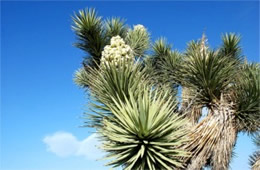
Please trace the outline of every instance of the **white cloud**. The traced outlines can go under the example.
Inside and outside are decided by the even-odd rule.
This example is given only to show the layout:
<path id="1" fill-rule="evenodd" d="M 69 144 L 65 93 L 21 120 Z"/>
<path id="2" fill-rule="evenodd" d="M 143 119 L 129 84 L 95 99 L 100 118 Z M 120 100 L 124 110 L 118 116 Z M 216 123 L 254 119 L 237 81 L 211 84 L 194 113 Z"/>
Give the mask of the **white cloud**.
<path id="1" fill-rule="evenodd" d="M 45 138 L 44 136 L 43 142 L 47 145 L 47 150 L 61 157 L 76 156 L 83 156 L 91 160 L 95 160 L 99 159 L 103 157 L 105 153 L 97 147 L 101 145 L 101 143 L 98 139 L 98 134 L 94 133 L 85 139 L 81 141 L 76 138 L 73 134 L 66 132 L 57 132 L 51 135 L 47 135 Z"/>

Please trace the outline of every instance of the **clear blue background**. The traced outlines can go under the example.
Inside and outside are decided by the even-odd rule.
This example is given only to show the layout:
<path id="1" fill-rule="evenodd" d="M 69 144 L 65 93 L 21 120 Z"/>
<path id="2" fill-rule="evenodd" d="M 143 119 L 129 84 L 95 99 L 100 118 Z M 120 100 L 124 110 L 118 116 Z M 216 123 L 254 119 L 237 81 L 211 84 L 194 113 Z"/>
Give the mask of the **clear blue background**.
<path id="1" fill-rule="evenodd" d="M 75 36 L 71 28 L 73 12 L 86 7 L 95 7 L 103 17 L 120 16 L 127 19 L 127 25 L 142 24 L 148 28 L 154 40 L 161 36 L 165 36 L 178 50 L 184 50 L 188 41 L 200 38 L 203 31 L 206 31 L 211 47 L 215 48 L 219 46 L 221 33 L 230 32 L 240 33 L 242 37 L 242 44 L 243 50 L 249 61 L 259 61 L 259 2 L 226 2 L 219 2 L 90 2 L 1 2 L 1 112 L 1 170 L 72 170 L 95 169 L 109 169 L 102 166 L 101 162 L 89 161 L 82 157 L 75 157 L 61 158 L 51 153 L 46 151 L 46 147 L 42 140 L 45 135 L 59 131 L 71 132 L 80 140 L 90 135 L 91 129 L 78 127 L 84 123 L 80 117 L 86 108 L 87 99 L 82 91 L 72 81 L 74 72 L 81 66 L 82 57 L 86 54 L 72 46 L 75 41 Z M 250 138 L 240 133 L 235 151 L 237 155 L 230 166 L 235 170 L 249 170 L 248 157 L 255 149 Z"/>

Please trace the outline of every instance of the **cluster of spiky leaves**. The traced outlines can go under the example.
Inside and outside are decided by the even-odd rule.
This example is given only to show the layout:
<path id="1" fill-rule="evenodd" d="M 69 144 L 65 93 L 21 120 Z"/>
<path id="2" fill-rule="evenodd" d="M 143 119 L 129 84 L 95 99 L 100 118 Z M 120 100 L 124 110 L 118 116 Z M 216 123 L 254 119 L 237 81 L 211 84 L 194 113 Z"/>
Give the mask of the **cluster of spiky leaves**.
<path id="1" fill-rule="evenodd" d="M 80 10 L 79 13 L 74 15 L 73 20 L 74 25 L 72 27 L 77 37 L 78 41 L 75 45 L 77 47 L 83 50 L 88 53 L 91 57 L 86 58 L 85 63 L 93 66 L 96 66 L 96 64 L 99 64 L 99 60 L 101 56 L 101 53 L 103 49 L 106 44 L 106 40 L 104 35 L 104 31 L 102 22 L 102 18 L 98 16 L 97 15 L 96 11 L 92 9 L 88 9 L 84 10 Z"/>
<path id="2" fill-rule="evenodd" d="M 181 61 L 181 54 L 177 51 L 172 51 L 171 49 L 171 45 L 167 43 L 166 39 L 162 38 L 161 38 L 155 42 L 152 46 L 152 55 L 146 58 L 144 62 L 145 63 L 145 67 L 147 74 L 149 74 L 150 79 L 153 83 L 155 85 L 159 87 L 166 86 L 172 89 L 172 93 L 176 94 L 178 85 L 176 81 L 175 82 L 175 77 L 170 74 L 167 73 L 168 69 L 177 74 L 176 70 Z"/>
<path id="3" fill-rule="evenodd" d="M 128 28 L 125 24 L 125 21 L 123 19 L 117 18 L 113 17 L 115 18 L 108 19 L 104 22 L 104 26 L 106 31 L 106 35 L 105 36 L 107 39 L 107 41 L 111 41 L 110 40 L 113 36 L 117 36 L 118 35 L 123 38 L 125 38 L 127 34 L 128 30 Z"/>
<path id="4" fill-rule="evenodd" d="M 81 69 L 76 72 L 75 77 L 75 81 L 79 86 L 84 87 L 89 87 L 93 98 L 92 106 L 99 110 L 93 110 L 97 114 L 90 114 L 89 119 L 94 121 L 90 121 L 90 125 L 95 126 L 101 124 L 103 117 L 107 117 L 106 116 L 111 114 L 108 106 L 115 103 L 112 98 L 119 98 L 124 101 L 125 97 L 129 97 L 129 90 L 139 92 L 141 92 L 142 87 L 147 84 L 147 77 L 144 73 L 144 70 L 140 69 L 143 67 L 138 63 L 128 62 L 124 61 L 120 63 L 121 67 L 116 66 L 114 63 L 110 63 L 110 65 L 105 65 L 104 69 L 94 68 L 89 67 L 86 72 L 86 69 Z M 137 95 L 137 93 L 134 94 Z"/>
<path id="5" fill-rule="evenodd" d="M 240 44 L 240 36 L 232 33 L 222 35 L 223 44 L 216 50 L 209 49 L 205 34 L 200 41 L 193 41 L 189 43 L 186 51 L 182 54 L 172 48 L 164 39 L 160 39 L 153 44 L 151 55 L 135 63 L 123 60 L 119 63 L 120 67 L 113 64 L 100 69 L 99 65 L 102 52 L 112 37 L 119 35 L 134 52 L 135 57 L 144 57 L 149 47 L 149 34 L 146 29 L 139 25 L 129 30 L 122 19 L 114 18 L 104 21 L 90 8 L 75 15 L 73 28 L 78 38 L 76 46 L 89 53 L 89 58 L 85 60 L 84 68 L 80 69 L 76 74 L 76 82 L 81 86 L 90 90 L 93 98 L 93 113 L 89 115 L 88 124 L 98 129 L 106 143 L 104 147 L 114 159 L 109 165 L 122 166 L 129 169 L 166 169 L 183 167 L 183 159 L 188 165 L 184 168 L 191 169 L 199 169 L 208 164 L 214 169 L 227 169 L 230 161 L 238 132 L 243 131 L 253 133 L 259 130 L 260 120 L 260 111 L 259 107 L 260 99 L 260 87 L 259 64 L 249 64 L 244 61 Z M 183 127 L 183 119 L 177 116 L 176 111 L 190 119 L 189 125 L 194 124 L 189 134 L 191 140 L 185 143 L 187 131 Z M 176 92 L 180 85 L 182 89 L 182 109 L 176 102 Z M 202 107 L 207 107 L 209 111 L 204 120 L 199 122 Z M 179 159 L 188 155 L 184 150 L 190 151 L 193 156 L 186 158 Z M 258 156 L 253 156 L 252 161 L 256 162 Z M 155 134 L 153 129 L 161 129 Z M 161 123 L 153 124 L 156 120 Z M 182 150 L 179 145 L 183 145 Z M 153 115 L 162 115 L 158 117 Z"/>
<path id="6" fill-rule="evenodd" d="M 78 41 L 75 46 L 85 51 L 88 55 L 83 62 L 84 66 L 98 67 L 101 59 L 102 52 L 105 46 L 109 44 L 111 38 L 117 35 L 126 40 L 128 44 L 133 50 L 136 56 L 143 56 L 146 50 L 149 46 L 150 39 L 149 34 L 146 29 L 137 29 L 131 30 L 125 23 L 123 19 L 117 18 L 113 18 L 102 20 L 102 17 L 98 16 L 95 9 L 91 9 L 86 8 L 85 10 L 81 10 L 72 17 L 74 25 L 72 27 L 77 37 Z"/>
<path id="7" fill-rule="evenodd" d="M 238 121 L 239 129 L 240 130 L 248 132 L 254 132 L 260 129 L 260 103 L 259 105 L 260 98 L 260 68 L 258 64 L 244 64 L 241 68 L 240 72 L 237 78 L 237 83 L 235 84 L 235 88 L 234 92 L 235 100 L 237 104 L 237 108 L 238 112 L 237 111 L 236 115 Z"/>
<path id="8" fill-rule="evenodd" d="M 220 55 L 235 59 L 239 60 L 237 61 L 242 61 L 243 59 L 242 50 L 240 46 L 240 42 L 241 38 L 240 36 L 233 33 L 227 34 L 227 33 L 222 35 L 222 44 L 219 50 Z"/>
<path id="9" fill-rule="evenodd" d="M 183 143 L 187 142 L 187 136 L 188 130 L 184 127 L 185 123 L 184 119 L 177 115 L 174 111 L 176 104 L 173 98 L 168 98 L 167 94 L 163 94 L 154 89 L 144 88 L 143 93 L 139 93 L 136 98 L 133 91 L 130 92 L 130 96 L 123 101 L 119 98 L 113 99 L 115 104 L 110 106 L 109 108 L 114 116 L 112 117 L 108 117 L 103 120 L 104 127 L 99 129 L 106 142 L 104 144 L 103 148 L 110 153 L 108 157 L 115 159 L 107 165 L 122 166 L 126 169 L 149 169 L 153 170 L 160 169 L 165 169 L 180 168 L 184 166 L 180 158 L 184 156 L 188 156 L 187 152 L 180 148 Z"/>
<path id="10" fill-rule="evenodd" d="M 129 30 L 127 34 L 126 39 L 127 45 L 128 43 L 133 50 L 135 55 L 140 57 L 144 56 L 145 53 L 148 48 L 149 48 L 150 44 L 150 36 L 146 28 L 141 25 L 135 25 L 134 28 Z"/>
<path id="11" fill-rule="evenodd" d="M 254 142 L 257 147 L 258 151 L 254 152 L 252 156 L 250 156 L 250 165 L 252 170 L 256 170 L 260 169 L 260 132 L 256 133 L 256 134 L 253 139 L 254 139 Z"/>
<path id="12" fill-rule="evenodd" d="M 207 105 L 213 103 L 215 101 L 220 99 L 220 95 L 224 92 L 227 87 L 233 80 L 234 74 L 236 73 L 234 67 L 234 61 L 222 56 L 217 52 L 209 50 L 210 51 L 204 51 L 201 53 L 199 46 L 200 45 L 193 42 L 189 44 L 189 48 L 193 48 L 192 51 L 187 51 L 183 64 L 180 69 L 181 76 L 175 78 L 179 78 L 182 85 L 195 91 L 200 92 L 200 93 L 197 99 L 199 103 Z"/>
<path id="13" fill-rule="evenodd" d="M 145 72 L 139 63 L 130 63 L 122 62 L 120 67 L 113 64 L 105 68 L 99 69 L 89 69 L 89 75 L 86 75 L 86 71 L 82 69 L 76 73 L 76 82 L 82 86 L 89 86 L 95 102 L 92 103 L 95 109 L 95 114 L 91 113 L 88 118 L 90 120 L 89 125 L 96 127 L 104 142 L 104 149 L 109 153 L 108 158 L 114 158 L 114 160 L 107 165 L 122 166 L 126 169 L 169 169 L 175 167 L 183 167 L 183 163 L 180 158 L 188 156 L 188 152 L 180 148 L 187 140 L 187 135 L 188 131 L 185 125 L 186 121 L 175 113 L 177 103 L 175 97 L 167 91 L 157 90 L 151 86 L 146 77 Z"/>

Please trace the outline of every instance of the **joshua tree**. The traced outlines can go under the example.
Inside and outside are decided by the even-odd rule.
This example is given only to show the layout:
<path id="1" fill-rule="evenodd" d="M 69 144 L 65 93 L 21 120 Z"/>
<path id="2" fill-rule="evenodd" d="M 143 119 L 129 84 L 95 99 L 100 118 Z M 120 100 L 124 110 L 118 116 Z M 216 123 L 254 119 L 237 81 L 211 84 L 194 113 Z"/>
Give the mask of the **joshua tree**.
<path id="1" fill-rule="evenodd" d="M 91 93 L 93 112 L 87 114 L 87 125 L 96 128 L 104 144 L 103 149 L 109 152 L 108 157 L 114 159 L 108 165 L 121 166 L 127 169 L 200 169 L 209 164 L 215 170 L 228 168 L 238 132 L 245 132 L 252 134 L 259 130 L 260 122 L 260 88 L 259 65 L 247 63 L 239 45 L 240 37 L 234 34 L 226 34 L 222 36 L 223 44 L 216 50 L 210 49 L 205 35 L 198 41 L 189 42 L 186 52 L 182 53 L 172 49 L 165 39 L 161 38 L 150 47 L 150 35 L 145 27 L 137 25 L 132 29 L 124 24 L 123 20 L 116 18 L 104 20 L 92 9 L 81 11 L 73 17 L 74 23 L 73 27 L 78 39 L 76 46 L 85 51 L 88 55 L 83 62 L 83 67 L 76 72 L 75 80 L 77 84 Z M 208 109 L 207 117 L 200 121 L 203 107 Z M 182 93 L 180 101 L 177 96 L 178 88 Z"/>
<path id="2" fill-rule="evenodd" d="M 103 142 L 102 148 L 108 152 L 107 158 L 114 159 L 107 165 L 121 166 L 127 169 L 159 169 L 184 168 L 181 158 L 190 155 L 181 147 L 187 140 L 188 129 L 185 126 L 186 120 L 176 113 L 177 107 L 177 102 L 176 97 L 167 86 L 160 89 L 154 86 L 142 64 L 140 57 L 144 57 L 146 49 L 149 47 L 149 35 L 146 29 L 140 25 L 135 26 L 134 29 L 127 29 L 120 19 L 112 19 L 112 21 L 101 22 L 101 18 L 96 16 L 95 10 L 86 10 L 79 13 L 74 19 L 74 29 L 80 40 L 76 45 L 83 49 L 90 55 L 86 62 L 84 62 L 84 67 L 77 72 L 75 81 L 81 86 L 90 90 L 92 97 L 93 113 L 88 114 L 88 125 L 95 127 Z M 95 43 L 97 38 L 100 43 Z M 126 30 L 123 34 L 121 30 Z"/>
<path id="3" fill-rule="evenodd" d="M 237 133 L 242 132 L 252 133 L 258 131 L 260 124 L 260 115 L 259 111 L 260 93 L 259 64 L 249 64 L 243 60 L 241 53 L 241 47 L 239 46 L 240 38 L 234 34 L 225 34 L 222 38 L 223 42 L 222 46 L 216 50 L 209 49 L 206 42 L 205 36 L 199 41 L 189 43 L 186 51 L 182 56 L 182 61 L 173 63 L 172 61 L 177 61 L 180 55 L 172 55 L 172 51 L 168 55 L 158 53 L 158 46 L 168 48 L 169 44 L 158 42 L 154 46 L 157 58 L 157 65 L 160 65 L 159 69 L 162 75 L 168 75 L 164 78 L 170 78 L 181 86 L 183 90 L 183 99 L 182 110 L 188 110 L 182 114 L 190 119 L 192 124 L 197 124 L 192 129 L 190 135 L 191 141 L 185 147 L 188 151 L 192 152 L 192 156 L 187 161 L 188 164 L 187 169 L 201 169 L 204 165 L 208 164 L 212 165 L 212 169 L 227 169 L 232 155 L 232 150 L 236 141 Z M 205 106 L 208 110 L 207 116 L 202 121 L 198 122 L 201 115 L 201 110 Z"/>

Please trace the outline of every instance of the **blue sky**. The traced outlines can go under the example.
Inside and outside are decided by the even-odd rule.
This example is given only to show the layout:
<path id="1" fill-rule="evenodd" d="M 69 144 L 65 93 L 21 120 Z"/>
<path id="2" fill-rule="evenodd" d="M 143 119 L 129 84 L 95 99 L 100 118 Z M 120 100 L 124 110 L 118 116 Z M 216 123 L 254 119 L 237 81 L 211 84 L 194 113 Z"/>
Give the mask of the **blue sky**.
<path id="1" fill-rule="evenodd" d="M 184 50 L 188 41 L 200 38 L 203 31 L 206 31 L 211 47 L 216 48 L 220 45 L 220 33 L 231 32 L 241 33 L 242 37 L 242 44 L 243 50 L 249 61 L 259 62 L 259 2 L 202 2 L 90 2 L 1 2 L 1 138 L 1 170 L 66 170 L 109 169 L 102 166 L 103 162 L 94 160 L 102 153 L 93 147 L 98 143 L 94 136 L 89 137 L 94 130 L 80 127 L 83 123 L 82 114 L 87 108 L 88 99 L 81 90 L 72 81 L 75 70 L 79 68 L 84 53 L 71 45 L 75 42 L 75 36 L 71 28 L 73 12 L 86 7 L 95 7 L 103 17 L 120 16 L 126 19 L 128 25 L 143 24 L 151 32 L 153 41 L 163 35 L 179 50 Z M 255 149 L 249 137 L 240 133 L 235 151 L 237 155 L 231 164 L 232 170 L 248 170 L 248 157 Z"/>

